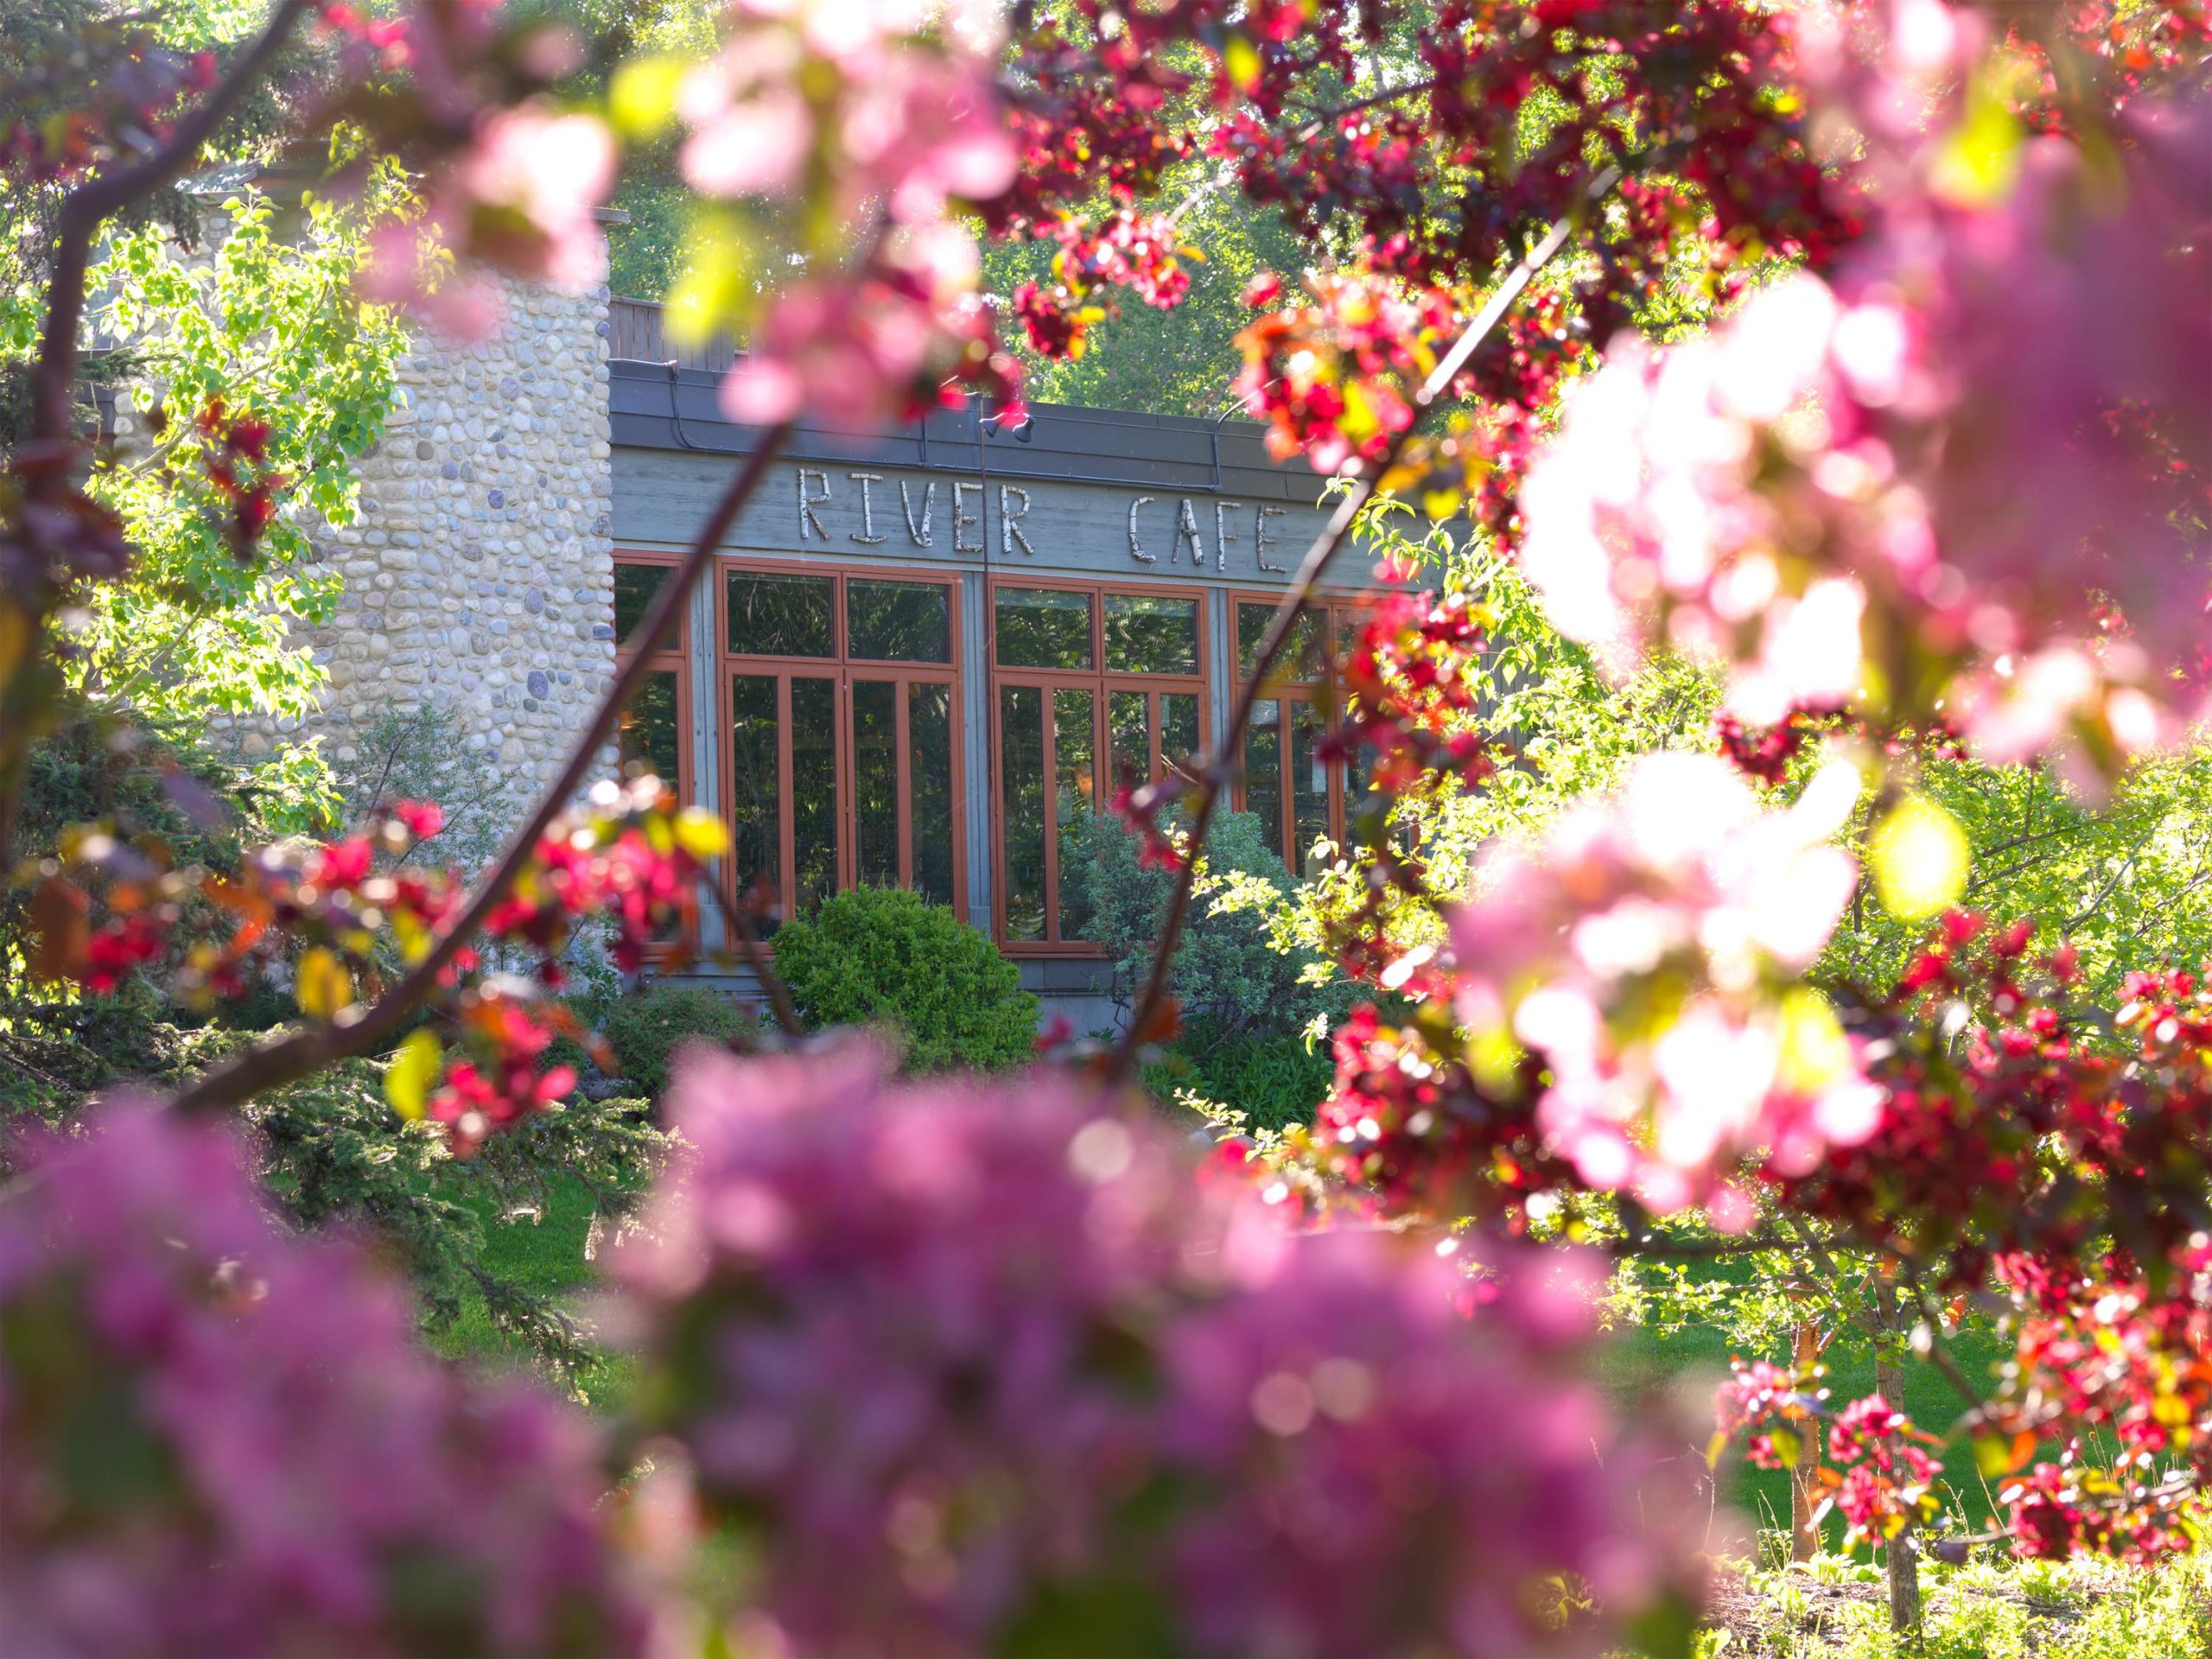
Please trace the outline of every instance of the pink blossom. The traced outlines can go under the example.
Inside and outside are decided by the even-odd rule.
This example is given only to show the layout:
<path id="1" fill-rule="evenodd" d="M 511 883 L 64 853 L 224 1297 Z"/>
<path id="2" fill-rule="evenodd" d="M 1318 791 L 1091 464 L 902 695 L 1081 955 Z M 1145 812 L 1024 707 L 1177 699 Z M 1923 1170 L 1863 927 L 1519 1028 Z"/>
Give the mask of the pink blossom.
<path id="1" fill-rule="evenodd" d="M 1918 724 L 1944 715 L 1994 761 L 2058 753 L 2084 774 L 2174 736 L 2194 712 L 2194 696 L 2172 678 L 2212 660 L 2202 510 L 2212 471 L 2212 313 L 2202 304 L 2212 218 L 2212 124 L 2201 99 L 2129 112 L 2115 183 L 2058 137 L 2030 142 L 2014 188 L 1999 201 L 1963 203 L 1900 183 L 1877 235 L 1827 283 L 1802 274 L 1767 286 L 1713 334 L 1662 349 L 1631 343 L 1568 396 L 1561 432 L 1535 466 L 1524 493 L 1526 566 L 1556 625 L 1624 669 L 1662 640 L 1726 665 L 1730 714 L 1752 725 L 1773 725 L 1794 708 L 1855 706 L 1880 719 Z M 1942 58 L 1942 7 L 1901 8 L 1897 52 Z M 1934 163 L 1904 137 L 1876 156 L 1904 181 Z M 1861 101 L 1862 125 L 1886 132 L 1893 116 Z"/>
<path id="2" fill-rule="evenodd" d="M 1633 1610 L 1694 1585 L 1681 1539 L 1655 1523 L 1681 1510 L 1651 1441 L 1620 1432 L 1577 1365 L 1590 1324 L 1588 1284 L 1518 1262 L 1477 1287 L 1444 1259 L 1382 1234 L 1294 1237 L 1240 1185 L 1197 1183 L 1185 1148 L 1148 1120 L 1117 1116 L 1071 1078 L 1039 1073 L 1014 1090 L 976 1082 L 894 1086 L 867 1048 L 767 1058 L 694 1055 L 670 1098 L 693 1161 L 613 1268 L 641 1320 L 646 1382 L 715 1516 L 741 1523 L 765 1554 L 753 1629 L 799 1652 L 952 1654 L 1000 1650 L 1014 1633 L 1072 1651 L 1132 1638 L 1173 1653 L 1600 1652 Z M 1562 1572 L 1586 1580 L 1605 1597 L 1603 1616 L 1554 1629 L 1532 1612 L 1544 1581 Z"/>
<path id="3" fill-rule="evenodd" d="M 26 1148 L 30 1177 L 0 1207 L 0 1614 L 11 1650 L 28 1652 L 637 1652 L 644 1620 L 594 1529 L 603 1492 L 595 1438 L 582 1418 L 526 1385 L 480 1383 L 421 1351 L 407 1300 L 365 1254 L 345 1241 L 288 1236 L 264 1213 L 230 1129 L 124 1104 L 100 1110 L 71 1139 L 35 1136 Z"/>
<path id="4" fill-rule="evenodd" d="M 1827 841 L 1851 813 L 1859 783 L 1850 765 L 1832 761 L 1790 809 L 1768 810 L 1731 766 L 1715 756 L 1666 753 L 1638 760 L 1618 795 L 1573 810 L 1532 849 L 1494 852 L 1476 871 L 1476 897 L 1452 918 L 1458 1013 L 1478 1035 L 1510 1036 L 1542 1055 L 1553 1078 L 1537 1107 L 1540 1127 L 1590 1185 L 1636 1192 L 1653 1208 L 1669 1211 L 1707 1196 L 1734 1161 L 1758 1150 L 1794 1168 L 1825 1144 L 1860 1140 L 1873 1130 L 1867 1087 L 1830 1016 L 1787 988 L 1821 950 L 1854 885 L 1855 862 Z"/>

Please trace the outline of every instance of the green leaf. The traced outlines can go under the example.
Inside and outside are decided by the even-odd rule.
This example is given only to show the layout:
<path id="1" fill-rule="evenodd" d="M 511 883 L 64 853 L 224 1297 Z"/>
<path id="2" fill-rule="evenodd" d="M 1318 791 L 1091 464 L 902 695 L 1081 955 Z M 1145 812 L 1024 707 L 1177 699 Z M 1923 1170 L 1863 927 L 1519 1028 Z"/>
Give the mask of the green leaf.
<path id="1" fill-rule="evenodd" d="M 438 1039 L 427 1027 L 416 1030 L 402 1043 L 383 1077 L 385 1096 L 401 1118 L 412 1123 L 424 1113 L 429 1090 L 442 1072 L 442 1050 Z"/>

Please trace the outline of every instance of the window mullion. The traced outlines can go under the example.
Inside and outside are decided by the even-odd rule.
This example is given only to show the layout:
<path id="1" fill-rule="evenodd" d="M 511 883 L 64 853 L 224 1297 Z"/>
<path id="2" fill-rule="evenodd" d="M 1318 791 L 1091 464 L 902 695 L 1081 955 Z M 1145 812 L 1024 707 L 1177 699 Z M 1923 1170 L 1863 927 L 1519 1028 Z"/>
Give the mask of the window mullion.
<path id="1" fill-rule="evenodd" d="M 1050 942 L 1062 941 L 1058 901 L 1057 715 L 1056 687 L 1047 686 L 1040 689 L 1039 703 L 1043 839 L 1043 901 L 1045 914 L 1044 938 Z"/>
<path id="2" fill-rule="evenodd" d="M 912 682 L 902 677 L 893 680 L 893 710 L 897 855 L 900 886 L 911 888 L 914 884 L 914 869 L 912 809 L 911 735 Z"/>

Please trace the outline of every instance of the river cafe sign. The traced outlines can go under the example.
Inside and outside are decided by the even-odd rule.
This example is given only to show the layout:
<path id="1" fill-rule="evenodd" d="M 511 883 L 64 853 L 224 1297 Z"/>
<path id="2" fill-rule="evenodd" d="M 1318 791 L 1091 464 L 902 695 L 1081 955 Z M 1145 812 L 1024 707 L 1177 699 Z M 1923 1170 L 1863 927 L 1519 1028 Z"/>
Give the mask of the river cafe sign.
<path id="1" fill-rule="evenodd" d="M 830 470 L 799 466 L 795 471 L 798 542 L 878 546 L 900 533 L 912 548 L 955 555 L 1039 556 L 1028 537 L 1032 493 L 1022 485 L 995 481 L 896 479 L 865 471 L 846 471 L 834 487 Z M 1207 569 L 1284 575 L 1281 527 L 1272 523 L 1292 511 L 1281 504 L 1251 504 L 1220 498 L 1176 497 L 1172 509 L 1165 498 L 1139 493 L 1128 501 L 1128 553 L 1134 563 Z M 857 518 L 859 527 L 836 537 L 823 515 L 831 509 L 842 524 Z"/>

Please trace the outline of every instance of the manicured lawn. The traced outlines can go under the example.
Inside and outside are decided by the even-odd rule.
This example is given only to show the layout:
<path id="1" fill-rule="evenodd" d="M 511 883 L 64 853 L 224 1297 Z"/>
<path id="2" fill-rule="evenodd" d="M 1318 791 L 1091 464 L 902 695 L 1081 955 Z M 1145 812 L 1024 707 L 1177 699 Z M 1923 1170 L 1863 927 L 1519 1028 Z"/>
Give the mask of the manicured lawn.
<path id="1" fill-rule="evenodd" d="M 487 1217 L 486 1268 L 494 1273 L 588 1315 L 588 1300 L 597 1281 L 597 1267 L 584 1255 L 593 1210 L 589 1190 L 580 1181 L 564 1178 L 553 1184 L 547 1212 L 535 1222 L 524 1217 L 500 1226 Z M 494 1326 L 480 1298 L 472 1293 L 454 1325 L 433 1336 L 434 1344 L 444 1352 L 529 1364 L 530 1357 L 518 1344 Z M 609 1355 L 587 1369 L 578 1382 L 588 1402 L 603 1408 L 627 1385 L 632 1367 L 621 1355 Z"/>
<path id="2" fill-rule="evenodd" d="M 1617 1328 L 1600 1350 L 1600 1380 L 1629 1408 L 1680 1386 L 1685 1377 L 1717 1382 L 1726 1374 L 1732 1353 L 1745 1359 L 1787 1360 L 1784 1353 L 1749 1352 L 1732 1346 L 1720 1328 L 1694 1324 L 1669 1332 L 1628 1324 Z M 1789 1481 L 1785 1471 L 1757 1470 L 1737 1450 L 1722 1459 L 1723 1496 L 1762 1528 L 1787 1529 L 1789 1512 Z M 1964 1408 L 1957 1391 L 1932 1365 L 1908 1357 L 1902 1407 L 1917 1425 L 1933 1433 L 1949 1434 Z M 1936 1454 L 1945 1465 L 1943 1480 L 1951 1486 L 1947 1505 L 1954 1515 L 1979 1527 L 1991 1514 L 1990 1497 L 1976 1471 L 1971 1444 L 1959 1439 Z M 1828 1387 L 1837 1402 L 1847 1402 L 1875 1392 L 1874 1366 L 1865 1344 L 1839 1340 L 1827 1352 Z M 1994 1384 L 1993 1369 L 2008 1351 L 1991 1336 L 1970 1332 L 1952 1343 L 1952 1351 L 1968 1376 Z M 1699 1275 L 1708 1282 L 1741 1283 L 1746 1269 L 1739 1263 L 1719 1262 L 1701 1266 Z M 1832 1516 L 1827 1529 L 1831 1547 L 1840 1547 L 1842 1524 Z"/>

